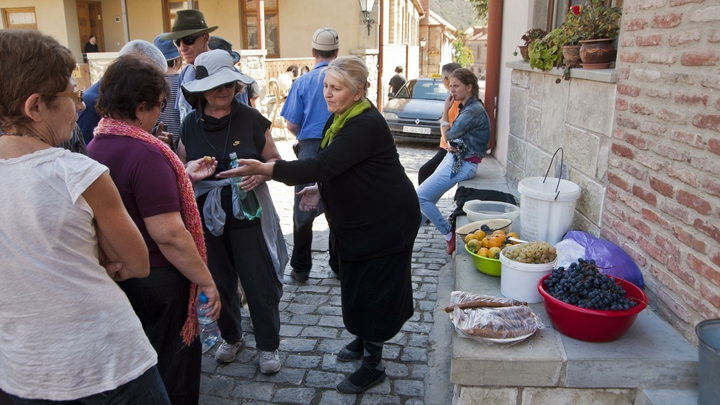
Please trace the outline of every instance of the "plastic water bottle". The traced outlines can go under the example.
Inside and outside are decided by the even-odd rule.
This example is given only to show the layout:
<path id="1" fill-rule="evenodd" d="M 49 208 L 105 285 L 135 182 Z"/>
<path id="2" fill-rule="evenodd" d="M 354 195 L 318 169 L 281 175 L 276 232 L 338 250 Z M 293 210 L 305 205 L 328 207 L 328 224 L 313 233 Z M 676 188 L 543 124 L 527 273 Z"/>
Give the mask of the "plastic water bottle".
<path id="1" fill-rule="evenodd" d="M 233 178 L 233 183 L 236 190 L 237 194 L 240 199 L 245 199 L 247 192 L 241 188 L 240 184 L 242 180 L 242 176 L 238 176 Z M 233 170 L 238 167 L 238 160 L 237 155 L 234 151 L 229 153 L 230 162 L 230 166 Z"/>
<path id="2" fill-rule="evenodd" d="M 233 183 L 236 188 L 239 200 L 238 202 L 242 210 L 244 217 L 250 221 L 261 217 L 262 208 L 254 190 L 248 191 L 243 190 L 240 185 L 243 177 L 239 176 L 234 178 L 233 179 Z M 237 155 L 234 151 L 229 153 L 230 163 L 230 167 L 234 169 L 238 167 L 238 162 Z"/>
<path id="3" fill-rule="evenodd" d="M 202 307 L 208 303 L 208 299 L 204 292 L 199 295 L 199 303 L 197 307 L 198 327 L 199 325 L 200 338 L 202 345 L 202 352 L 204 353 L 214 346 L 214 344 L 218 341 L 220 334 L 217 323 L 209 314 L 212 308 L 203 309 Z"/>

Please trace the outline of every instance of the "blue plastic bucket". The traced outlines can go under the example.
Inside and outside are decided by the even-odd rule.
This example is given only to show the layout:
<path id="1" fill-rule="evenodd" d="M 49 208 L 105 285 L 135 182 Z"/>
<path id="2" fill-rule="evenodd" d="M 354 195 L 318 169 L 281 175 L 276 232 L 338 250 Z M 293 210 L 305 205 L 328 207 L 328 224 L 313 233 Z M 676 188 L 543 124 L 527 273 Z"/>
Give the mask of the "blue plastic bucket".
<path id="1" fill-rule="evenodd" d="M 698 376 L 699 398 L 699 405 L 717 405 L 720 400 L 720 319 L 714 319 L 701 322 L 695 327 L 698 338 Z"/>

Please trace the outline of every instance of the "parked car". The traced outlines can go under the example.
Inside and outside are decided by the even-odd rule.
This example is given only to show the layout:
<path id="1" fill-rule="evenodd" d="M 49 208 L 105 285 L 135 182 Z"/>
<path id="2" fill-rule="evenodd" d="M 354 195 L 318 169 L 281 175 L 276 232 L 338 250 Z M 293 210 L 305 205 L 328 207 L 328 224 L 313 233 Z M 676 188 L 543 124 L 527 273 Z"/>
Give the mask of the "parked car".
<path id="1" fill-rule="evenodd" d="M 440 123 L 444 102 L 448 95 L 448 91 L 444 86 L 440 78 L 420 78 L 409 80 L 383 108 L 383 114 L 395 139 L 438 143 L 441 136 Z"/>

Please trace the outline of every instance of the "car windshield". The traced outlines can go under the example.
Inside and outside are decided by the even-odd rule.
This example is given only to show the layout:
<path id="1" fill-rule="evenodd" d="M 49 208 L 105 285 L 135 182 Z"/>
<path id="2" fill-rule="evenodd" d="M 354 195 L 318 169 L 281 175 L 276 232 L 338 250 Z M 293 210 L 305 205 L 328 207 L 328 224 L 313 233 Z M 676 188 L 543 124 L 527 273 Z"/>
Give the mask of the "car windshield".
<path id="1" fill-rule="evenodd" d="M 448 93 L 441 80 L 411 80 L 399 90 L 395 98 L 407 98 L 433 100 L 446 100 Z"/>

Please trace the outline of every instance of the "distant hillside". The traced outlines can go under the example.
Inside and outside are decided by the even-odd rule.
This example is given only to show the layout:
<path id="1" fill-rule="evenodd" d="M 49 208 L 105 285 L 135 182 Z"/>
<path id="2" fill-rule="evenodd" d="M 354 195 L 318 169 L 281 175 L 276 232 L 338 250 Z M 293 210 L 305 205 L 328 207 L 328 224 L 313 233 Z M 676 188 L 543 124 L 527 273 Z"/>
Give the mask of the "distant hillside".
<path id="1" fill-rule="evenodd" d="M 430 9 L 437 14 L 460 30 L 463 30 L 471 26 L 478 25 L 482 25 L 482 21 L 478 19 L 475 12 L 467 0 L 430 0 Z"/>

